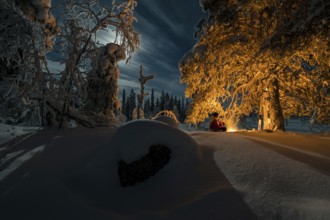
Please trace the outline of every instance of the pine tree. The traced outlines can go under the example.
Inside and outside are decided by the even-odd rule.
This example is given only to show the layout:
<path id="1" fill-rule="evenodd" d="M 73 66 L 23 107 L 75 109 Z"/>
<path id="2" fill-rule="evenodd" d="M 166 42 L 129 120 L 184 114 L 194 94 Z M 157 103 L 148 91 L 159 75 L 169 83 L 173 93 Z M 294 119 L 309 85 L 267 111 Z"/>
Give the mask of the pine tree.
<path id="1" fill-rule="evenodd" d="M 165 91 L 163 90 L 161 94 L 160 101 L 159 106 L 160 104 L 160 109 L 161 111 L 165 110 L 165 101 L 166 103 Z M 157 106 L 157 103 L 156 104 Z"/>
<path id="2" fill-rule="evenodd" d="M 165 93 L 164 104 L 164 110 L 170 110 L 170 105 L 169 107 L 170 100 L 170 96 L 168 92 Z"/>
<path id="3" fill-rule="evenodd" d="M 131 120 L 132 120 L 132 114 L 134 110 L 134 108 L 135 110 L 137 106 L 136 103 L 136 94 L 132 88 L 131 91 L 129 98 L 129 102 L 128 115 L 128 119 Z"/>
<path id="4" fill-rule="evenodd" d="M 161 102 L 158 97 L 157 97 L 155 105 L 155 113 L 157 114 L 159 112 L 164 110 L 163 108 L 162 110 L 161 103 Z"/>
<path id="5" fill-rule="evenodd" d="M 172 94 L 169 99 L 168 108 L 168 110 L 173 110 L 174 104 L 174 99 Z"/>
<path id="6" fill-rule="evenodd" d="M 126 111 L 125 107 L 126 109 L 126 91 L 127 90 L 123 89 L 122 96 L 122 101 L 121 105 L 122 107 L 121 111 L 125 116 Z"/>
<path id="7" fill-rule="evenodd" d="M 131 118 L 130 111 L 131 113 L 130 108 L 131 108 L 130 103 L 130 96 L 128 95 L 127 94 L 126 98 L 125 113 L 124 114 L 129 122 L 130 119 L 131 121 Z"/>
<path id="8" fill-rule="evenodd" d="M 144 109 L 143 107 L 144 111 L 144 114 L 145 118 L 149 118 L 151 115 L 151 104 L 150 99 L 147 99 L 144 103 Z"/>
<path id="9" fill-rule="evenodd" d="M 155 109 L 155 105 L 154 94 L 154 88 L 152 88 L 151 97 L 151 101 L 150 108 L 151 114 L 153 114 Z"/>
<path id="10" fill-rule="evenodd" d="M 178 109 L 179 113 L 181 112 L 181 102 L 180 98 L 175 97 L 176 101 L 175 102 Z"/>

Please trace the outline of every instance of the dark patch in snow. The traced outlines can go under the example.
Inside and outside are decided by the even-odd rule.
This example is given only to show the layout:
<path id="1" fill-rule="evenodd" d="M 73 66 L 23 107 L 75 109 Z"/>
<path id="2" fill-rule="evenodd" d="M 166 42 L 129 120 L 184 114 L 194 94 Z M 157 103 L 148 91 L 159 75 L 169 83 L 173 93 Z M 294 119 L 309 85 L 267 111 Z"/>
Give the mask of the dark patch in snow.
<path id="1" fill-rule="evenodd" d="M 159 144 L 150 146 L 148 154 L 139 159 L 128 164 L 122 160 L 118 162 L 118 173 L 121 184 L 123 187 L 132 186 L 139 182 L 142 182 L 153 176 L 160 170 L 168 163 L 170 159 L 171 149 L 164 145 Z"/>

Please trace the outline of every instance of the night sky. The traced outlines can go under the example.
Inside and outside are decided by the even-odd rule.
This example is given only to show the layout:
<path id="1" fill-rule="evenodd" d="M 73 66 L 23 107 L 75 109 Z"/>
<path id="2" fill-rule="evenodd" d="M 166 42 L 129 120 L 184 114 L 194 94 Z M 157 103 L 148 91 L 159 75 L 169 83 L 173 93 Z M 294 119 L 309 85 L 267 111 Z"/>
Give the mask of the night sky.
<path id="1" fill-rule="evenodd" d="M 193 46 L 195 42 L 193 38 L 194 28 L 203 16 L 207 16 L 203 12 L 199 4 L 199 0 L 139 0 L 138 5 L 135 11 L 135 15 L 138 21 L 135 26 L 136 30 L 140 35 L 140 39 L 141 43 L 138 52 L 134 53 L 131 61 L 127 64 L 121 63 L 120 68 L 120 79 L 119 83 L 120 89 L 126 88 L 126 93 L 133 88 L 138 92 L 140 87 L 138 80 L 139 74 L 139 66 L 143 64 L 144 70 L 144 75 L 154 74 L 155 78 L 147 82 L 146 87 L 148 93 L 153 87 L 158 95 L 163 90 L 173 95 L 180 97 L 184 96 L 184 85 L 180 84 L 180 73 L 178 69 L 178 62 Z"/>

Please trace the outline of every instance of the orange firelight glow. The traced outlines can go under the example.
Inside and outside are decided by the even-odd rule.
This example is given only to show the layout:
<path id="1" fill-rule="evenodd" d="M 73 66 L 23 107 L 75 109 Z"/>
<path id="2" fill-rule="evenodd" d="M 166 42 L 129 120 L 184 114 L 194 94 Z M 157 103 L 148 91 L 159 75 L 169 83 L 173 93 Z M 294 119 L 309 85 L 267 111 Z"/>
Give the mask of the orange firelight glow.
<path id="1" fill-rule="evenodd" d="M 232 128 L 227 128 L 227 132 L 236 132 L 237 130 L 238 129 Z"/>

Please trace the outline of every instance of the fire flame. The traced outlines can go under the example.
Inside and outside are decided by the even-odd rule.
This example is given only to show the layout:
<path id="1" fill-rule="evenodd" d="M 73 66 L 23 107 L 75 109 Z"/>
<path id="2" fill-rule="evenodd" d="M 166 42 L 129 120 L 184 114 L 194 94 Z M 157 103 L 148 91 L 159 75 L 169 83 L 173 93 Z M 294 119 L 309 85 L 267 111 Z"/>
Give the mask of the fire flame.
<path id="1" fill-rule="evenodd" d="M 236 132 L 238 130 L 234 128 L 229 128 L 228 127 L 227 132 Z"/>

